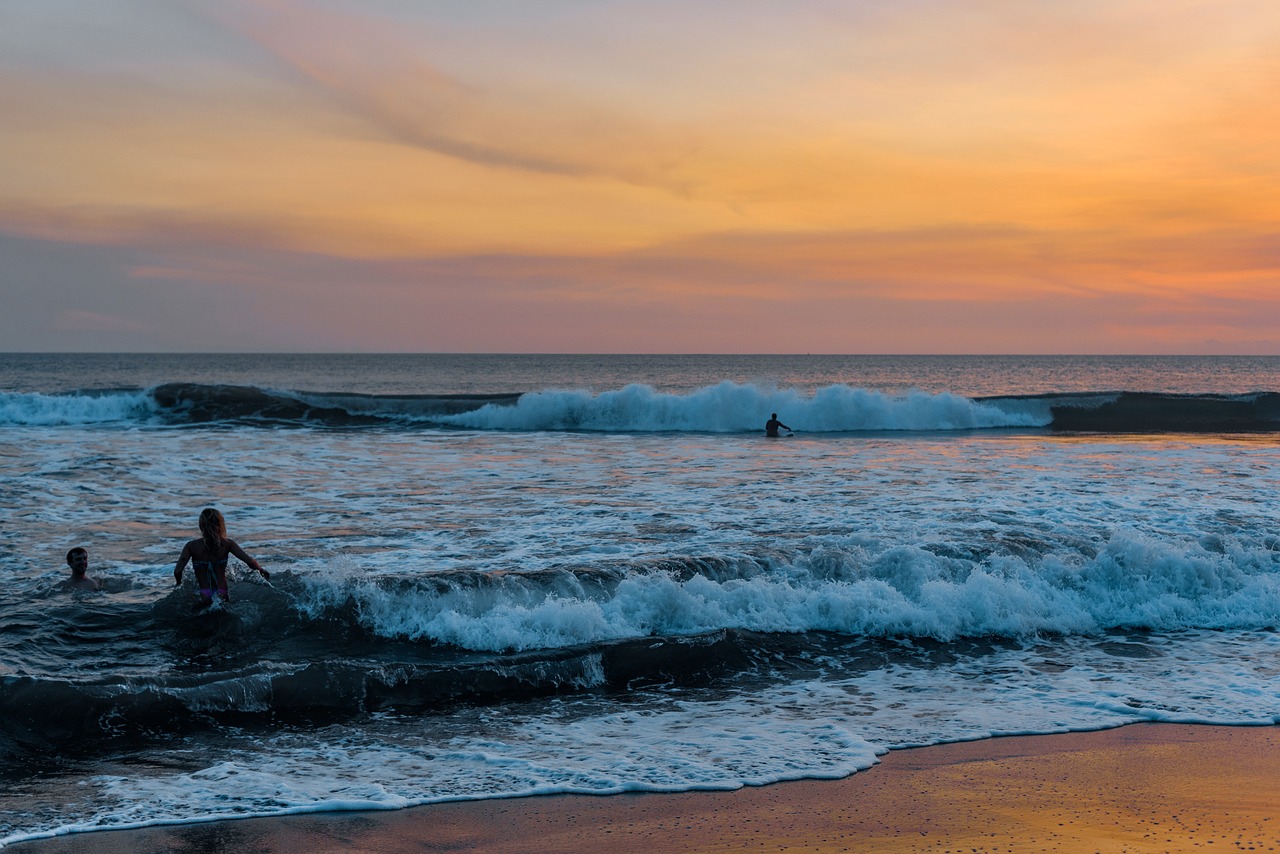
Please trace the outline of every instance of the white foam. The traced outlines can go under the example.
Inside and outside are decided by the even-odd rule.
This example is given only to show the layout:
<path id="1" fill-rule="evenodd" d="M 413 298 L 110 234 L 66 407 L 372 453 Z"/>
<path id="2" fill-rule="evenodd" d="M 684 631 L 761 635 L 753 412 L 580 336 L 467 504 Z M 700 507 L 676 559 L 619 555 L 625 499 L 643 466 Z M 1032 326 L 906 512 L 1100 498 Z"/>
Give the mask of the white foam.
<path id="1" fill-rule="evenodd" d="M 916 390 L 900 396 L 842 385 L 831 385 L 810 396 L 792 389 L 775 389 L 726 381 L 685 395 L 659 392 L 639 383 L 599 394 L 570 390 L 548 390 L 523 395 L 515 406 L 488 405 L 476 411 L 437 419 L 443 423 L 480 429 L 623 431 L 647 432 L 682 431 L 733 433 L 763 430 L 764 421 L 775 411 L 795 431 L 816 432 L 961 430 L 1006 427 L 1040 427 L 1051 422 L 1045 407 L 1028 404 L 1022 408 L 979 402 L 949 393 L 930 394 Z"/>
<path id="2" fill-rule="evenodd" d="M 609 592 L 592 592 L 534 577 L 509 576 L 484 586 L 384 585 L 376 577 L 350 573 L 308 575 L 298 607 L 318 620 L 330 608 L 354 601 L 363 625 L 379 636 L 440 642 L 474 650 L 502 651 L 552 648 L 651 636 L 700 634 L 727 628 L 766 632 L 832 631 L 861 636 L 928 637 L 945 641 L 963 637 L 1029 638 L 1042 634 L 1093 634 L 1113 628 L 1142 627 L 1165 631 L 1189 628 L 1254 629 L 1280 625 L 1280 580 L 1275 553 L 1264 543 L 1235 543 L 1228 554 L 1205 550 L 1196 542 L 1173 542 L 1120 528 L 1092 556 L 1065 550 L 1032 559 L 997 554 L 977 561 L 938 556 L 926 549 L 824 537 L 784 562 L 768 565 L 741 560 L 726 577 L 678 579 L 664 571 L 630 573 Z"/>
<path id="3" fill-rule="evenodd" d="M 72 394 L 50 395 L 38 393 L 0 392 L 0 425 L 44 426 L 100 424 L 143 420 L 157 412 L 152 396 L 143 391 L 96 394 Z"/>

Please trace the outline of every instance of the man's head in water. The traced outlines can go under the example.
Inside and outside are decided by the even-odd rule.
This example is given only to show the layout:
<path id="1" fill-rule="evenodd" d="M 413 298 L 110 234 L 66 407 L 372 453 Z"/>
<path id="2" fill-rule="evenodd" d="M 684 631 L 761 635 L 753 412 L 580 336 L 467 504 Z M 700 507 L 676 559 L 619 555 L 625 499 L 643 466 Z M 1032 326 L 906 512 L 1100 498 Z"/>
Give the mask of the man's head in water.
<path id="1" fill-rule="evenodd" d="M 86 574 L 89 560 L 87 550 L 82 547 L 76 547 L 67 552 L 66 561 L 72 572 L 69 582 L 72 587 L 96 590 L 100 588 L 100 582 Z"/>
<path id="2" fill-rule="evenodd" d="M 82 579 L 86 576 L 88 564 L 88 554 L 86 549 L 82 547 L 74 547 L 66 554 L 66 561 L 71 570 L 74 579 Z"/>

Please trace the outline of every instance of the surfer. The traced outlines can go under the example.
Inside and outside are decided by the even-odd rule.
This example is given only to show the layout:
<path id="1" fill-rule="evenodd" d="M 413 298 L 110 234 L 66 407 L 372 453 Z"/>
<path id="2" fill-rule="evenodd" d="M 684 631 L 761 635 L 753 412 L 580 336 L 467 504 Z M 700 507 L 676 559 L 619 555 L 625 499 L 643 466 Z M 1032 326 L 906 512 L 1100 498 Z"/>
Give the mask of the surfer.
<path id="1" fill-rule="evenodd" d="M 71 570 L 71 577 L 68 582 L 71 587 L 79 589 L 98 590 L 101 586 L 100 581 L 86 574 L 89 560 L 87 550 L 82 547 L 73 547 L 66 555 L 66 561 Z"/>
<path id="2" fill-rule="evenodd" d="M 772 413 L 765 426 L 766 437 L 779 437 L 779 429 L 785 429 L 791 432 L 791 428 L 779 421 L 777 417 L 777 413 Z"/>
<path id="3" fill-rule="evenodd" d="M 206 508 L 201 512 L 198 522 L 202 537 L 187 543 L 178 559 L 174 572 L 176 585 L 181 585 L 185 567 L 190 560 L 194 570 L 200 597 L 207 604 L 212 603 L 215 592 L 220 599 L 228 601 L 226 570 L 229 556 L 233 555 L 261 574 L 264 579 L 269 579 L 269 573 L 265 570 L 234 541 L 227 537 L 225 521 L 221 513 L 215 508 Z"/>

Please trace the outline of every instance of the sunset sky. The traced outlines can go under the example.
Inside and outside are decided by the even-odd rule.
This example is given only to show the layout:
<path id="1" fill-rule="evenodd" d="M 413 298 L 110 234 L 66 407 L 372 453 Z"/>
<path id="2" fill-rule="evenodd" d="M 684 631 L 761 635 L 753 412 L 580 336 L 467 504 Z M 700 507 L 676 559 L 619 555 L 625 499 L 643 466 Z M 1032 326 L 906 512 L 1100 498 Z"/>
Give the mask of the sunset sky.
<path id="1" fill-rule="evenodd" d="M 243 351 L 957 353 L 1280 353 L 1280 2 L 1264 0 L 331 0 L 1 0 L 0 38 L 0 350 Z"/>

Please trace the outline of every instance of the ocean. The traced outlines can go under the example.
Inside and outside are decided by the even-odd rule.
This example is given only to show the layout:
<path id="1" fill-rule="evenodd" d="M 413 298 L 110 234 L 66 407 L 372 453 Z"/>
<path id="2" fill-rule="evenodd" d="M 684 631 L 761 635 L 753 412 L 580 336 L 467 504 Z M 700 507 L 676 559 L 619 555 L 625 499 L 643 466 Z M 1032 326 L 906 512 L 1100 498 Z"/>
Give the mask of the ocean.
<path id="1" fill-rule="evenodd" d="M 7 354 L 0 365 L 0 844 L 85 831 L 333 810 L 392 809 L 437 802 L 547 794 L 716 790 L 857 773 L 892 749 L 1005 735 L 1100 729 L 1144 720 L 1254 726 L 1280 723 L 1280 357 L 1045 357 Z M 205 505 L 222 510 L 231 535 L 272 574 L 268 582 L 232 561 L 230 604 L 200 612 L 190 578 L 175 588 L 172 567 Z M 64 554 L 83 545 L 102 590 L 70 590 Z M 769 440 L 762 425 L 774 411 L 794 435 Z"/>

